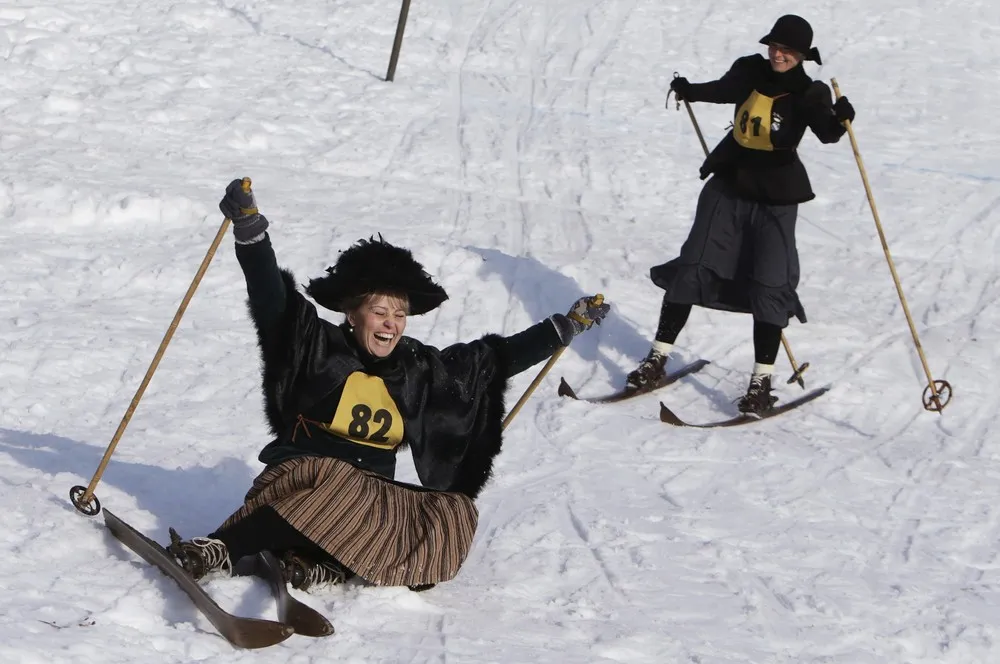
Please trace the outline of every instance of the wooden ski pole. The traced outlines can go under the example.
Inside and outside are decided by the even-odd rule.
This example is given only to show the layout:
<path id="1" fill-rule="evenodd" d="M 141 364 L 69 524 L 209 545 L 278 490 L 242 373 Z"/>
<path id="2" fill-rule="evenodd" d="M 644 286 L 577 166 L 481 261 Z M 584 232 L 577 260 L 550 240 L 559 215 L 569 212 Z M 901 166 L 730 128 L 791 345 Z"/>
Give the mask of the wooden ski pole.
<path id="1" fill-rule="evenodd" d="M 501 424 L 504 431 L 518 413 L 545 376 L 563 353 L 567 347 L 565 346 L 556 350 L 536 376 L 514 406 L 506 416 Z"/>
<path id="2" fill-rule="evenodd" d="M 881 243 L 917 352 L 928 381 L 921 398 L 925 409 L 940 413 L 951 400 L 952 392 L 951 385 L 945 380 L 934 380 L 929 368 L 917 331 L 907 304 L 879 217 L 870 185 L 852 126 L 852 122 L 846 119 L 843 123 L 847 131 Z M 842 95 L 835 77 L 830 79 L 836 98 L 840 99 Z"/>
<path id="3" fill-rule="evenodd" d="M 536 376 L 514 406 L 506 416 L 502 423 L 502 429 L 506 429 L 509 424 L 514 418 L 540 383 L 563 353 L 568 346 L 564 346 L 556 350 Z M 595 306 L 600 306 L 604 300 L 603 294 L 597 294 L 591 300 Z"/>
<path id="4" fill-rule="evenodd" d="M 786 382 L 787 384 L 798 383 L 802 389 L 805 389 L 803 374 L 810 366 L 809 362 L 805 362 L 801 366 L 797 364 L 788 341 L 782 332 L 781 339 L 782 344 L 794 373 Z M 676 104 L 678 111 L 682 100 L 706 157 L 709 155 L 709 150 L 698 123 L 689 102 L 681 99 L 675 95 Z M 668 91 L 667 100 L 667 108 L 669 108 L 669 97 L 670 93 Z M 678 78 L 678 73 L 674 71 L 674 78 Z"/>
<path id="5" fill-rule="evenodd" d="M 92 479 L 87 487 L 75 486 L 70 490 L 70 499 L 77 510 L 86 515 L 91 516 L 98 514 L 101 510 L 100 502 L 93 493 L 101 478 L 119 441 L 131 419 L 164 354 L 166 349 L 174 334 L 186 309 L 209 266 L 231 222 L 230 218 L 225 218 L 208 250 L 174 316 L 144 377 L 109 444 L 103 457 Z M 250 178 L 243 178 L 243 189 L 249 191 L 251 184 Z"/>

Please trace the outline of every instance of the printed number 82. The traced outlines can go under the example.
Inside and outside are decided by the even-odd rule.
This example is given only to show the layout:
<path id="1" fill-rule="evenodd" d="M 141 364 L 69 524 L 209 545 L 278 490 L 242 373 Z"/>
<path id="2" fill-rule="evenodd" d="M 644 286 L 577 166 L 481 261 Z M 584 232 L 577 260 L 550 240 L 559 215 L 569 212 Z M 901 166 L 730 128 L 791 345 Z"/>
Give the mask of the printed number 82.
<path id="1" fill-rule="evenodd" d="M 388 410 L 378 409 L 373 413 L 371 408 L 365 404 L 356 404 L 352 410 L 352 419 L 348 427 L 348 432 L 352 437 L 366 439 L 376 442 L 383 443 L 390 442 L 385 435 L 390 429 L 392 425 L 392 415 Z M 369 421 L 381 426 L 374 434 L 370 434 Z"/>

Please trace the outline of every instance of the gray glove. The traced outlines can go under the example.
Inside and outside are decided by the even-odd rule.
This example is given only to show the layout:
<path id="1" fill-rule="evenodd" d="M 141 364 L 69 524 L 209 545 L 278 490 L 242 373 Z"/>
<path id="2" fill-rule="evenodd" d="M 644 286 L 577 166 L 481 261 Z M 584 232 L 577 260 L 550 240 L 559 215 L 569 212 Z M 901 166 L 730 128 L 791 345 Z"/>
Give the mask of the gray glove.
<path id="1" fill-rule="evenodd" d="M 268 220 L 258 212 L 256 200 L 252 191 L 250 178 L 245 177 L 241 179 L 235 179 L 227 186 L 225 195 L 219 204 L 220 211 L 232 221 L 234 236 L 237 242 L 245 243 L 254 238 L 264 233 L 268 226 Z"/>
<path id="2" fill-rule="evenodd" d="M 555 314 L 550 319 L 555 327 L 563 344 L 568 345 L 575 336 L 591 328 L 595 322 L 599 326 L 610 310 L 610 304 L 606 303 L 602 294 L 597 294 L 593 296 L 581 298 L 574 303 L 567 315 Z"/>

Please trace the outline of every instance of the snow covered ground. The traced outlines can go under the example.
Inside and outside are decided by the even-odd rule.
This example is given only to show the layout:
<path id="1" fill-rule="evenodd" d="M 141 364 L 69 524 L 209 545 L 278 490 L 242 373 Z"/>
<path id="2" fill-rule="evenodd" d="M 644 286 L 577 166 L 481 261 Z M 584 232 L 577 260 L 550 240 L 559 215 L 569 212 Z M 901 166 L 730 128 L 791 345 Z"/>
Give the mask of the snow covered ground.
<path id="1" fill-rule="evenodd" d="M 515 662 L 966 664 L 1000 661 L 1000 447 L 991 433 L 999 406 L 1000 192 L 998 141 L 1000 4 L 915 0 L 784 2 L 754 5 L 728 0 L 449 0 L 413 3 L 395 83 L 383 82 L 400 3 L 351 0 L 51 0 L 0 1 L 0 548 L 0 662 L 359 662 L 454 663 Z M 615 307 L 606 325 L 574 343 L 509 429 L 494 481 L 480 499 L 481 529 L 460 577 L 425 594 L 353 586 L 300 598 L 332 617 L 338 634 L 321 641 L 297 636 L 266 652 L 235 651 L 218 636 L 175 586 L 69 505 L 69 487 L 89 482 L 221 220 L 216 204 L 229 180 L 251 175 L 281 261 L 303 281 L 320 273 L 349 243 L 377 232 L 414 250 L 452 295 L 440 311 L 410 321 L 409 333 L 435 345 L 524 328 L 588 293 L 603 292 Z M 598 408 L 556 397 L 559 374 L 584 393 L 608 392 L 646 352 L 660 301 L 647 269 L 675 255 L 690 225 L 702 152 L 686 113 L 663 105 L 673 71 L 697 81 L 718 77 L 789 10 L 811 20 L 825 65 L 806 65 L 814 78 L 836 79 L 858 110 L 856 131 L 886 233 L 931 369 L 954 386 L 954 400 L 942 416 L 922 410 L 923 374 L 878 239 L 849 142 L 824 147 L 808 136 L 801 150 L 819 197 L 800 209 L 801 289 L 810 322 L 786 330 L 810 386 L 832 385 L 829 394 L 792 414 L 730 430 L 675 429 L 657 421 L 660 398 L 691 421 L 731 415 L 752 363 L 749 317 L 696 310 L 676 347 L 677 365 L 702 356 L 712 365 L 660 394 Z M 208 532 L 235 508 L 258 470 L 257 451 L 265 442 L 254 334 L 245 313 L 243 279 L 226 237 L 97 489 L 103 504 L 163 542 L 171 524 L 188 536 Z M 263 582 L 214 580 L 208 588 L 229 611 L 275 617 Z M 726 130 L 729 107 L 694 106 L 710 144 Z M 535 375 L 531 370 L 515 381 L 511 404 Z M 800 390 L 781 385 L 786 401 Z"/>

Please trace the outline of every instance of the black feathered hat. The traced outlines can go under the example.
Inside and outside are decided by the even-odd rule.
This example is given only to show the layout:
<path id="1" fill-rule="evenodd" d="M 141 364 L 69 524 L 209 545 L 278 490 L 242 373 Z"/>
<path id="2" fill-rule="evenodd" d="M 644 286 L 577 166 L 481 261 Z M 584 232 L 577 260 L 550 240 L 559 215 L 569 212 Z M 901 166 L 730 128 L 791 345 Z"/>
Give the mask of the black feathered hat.
<path id="1" fill-rule="evenodd" d="M 818 64 L 822 64 L 820 54 L 817 48 L 812 47 L 813 31 L 809 23 L 803 18 L 796 15 L 784 15 L 777 20 L 768 35 L 759 40 L 761 44 L 768 45 L 774 42 L 787 46 L 803 54 L 805 60 L 814 61 Z"/>
<path id="2" fill-rule="evenodd" d="M 388 243 L 379 235 L 378 239 L 361 240 L 342 252 L 335 265 L 327 268 L 325 276 L 311 280 L 306 289 L 306 293 L 322 306 L 331 310 L 345 313 L 344 305 L 349 299 L 371 293 L 382 293 L 404 296 L 408 299 L 410 315 L 420 315 L 435 309 L 449 297 L 444 289 L 436 284 L 413 257 L 411 251 Z"/>

